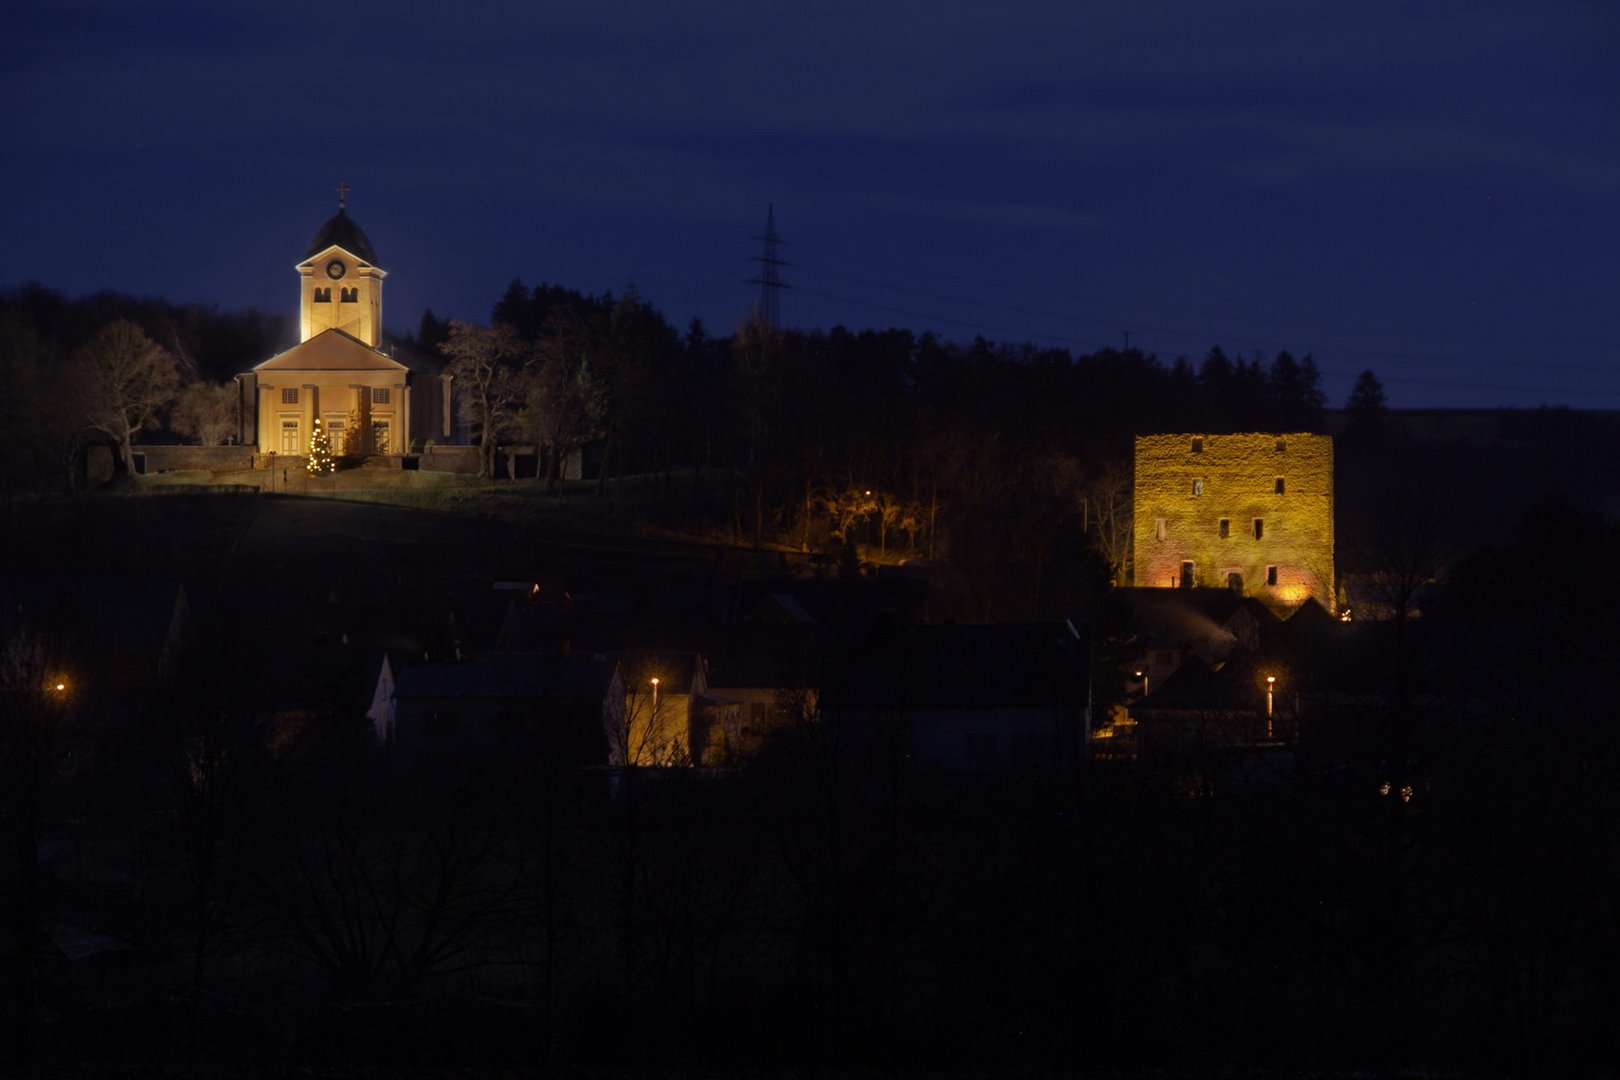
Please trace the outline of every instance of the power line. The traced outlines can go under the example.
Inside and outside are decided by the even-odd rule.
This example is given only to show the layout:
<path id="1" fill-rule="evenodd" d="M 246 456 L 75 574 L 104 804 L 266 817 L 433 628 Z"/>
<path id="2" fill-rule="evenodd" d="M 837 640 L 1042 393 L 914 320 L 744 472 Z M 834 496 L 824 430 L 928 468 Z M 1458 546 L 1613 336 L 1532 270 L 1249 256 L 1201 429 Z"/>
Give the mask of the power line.
<path id="1" fill-rule="evenodd" d="M 746 280 L 752 284 L 759 284 L 761 291 L 759 308 L 760 316 L 767 325 L 775 327 L 780 323 L 779 297 L 781 289 L 793 287 L 780 280 L 779 268 L 787 264 L 778 255 L 778 245 L 783 243 L 774 226 L 774 203 L 769 203 L 768 208 L 767 223 L 765 233 L 754 238 L 763 242 L 762 254 L 753 259 L 762 266 L 759 276 Z"/>

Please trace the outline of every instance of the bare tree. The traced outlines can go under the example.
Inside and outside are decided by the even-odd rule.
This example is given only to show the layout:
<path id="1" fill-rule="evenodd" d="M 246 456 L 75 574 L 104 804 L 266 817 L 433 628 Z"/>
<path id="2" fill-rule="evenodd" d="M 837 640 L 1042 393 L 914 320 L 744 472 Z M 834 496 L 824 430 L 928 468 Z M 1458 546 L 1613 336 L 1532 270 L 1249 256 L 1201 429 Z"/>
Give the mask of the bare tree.
<path id="1" fill-rule="evenodd" d="M 535 358 L 525 373 L 523 409 L 519 419 L 526 433 L 536 441 L 537 449 L 550 449 L 549 467 L 543 470 L 548 493 L 556 489 L 568 451 L 602 432 L 606 413 L 606 391 L 599 374 L 590 362 L 591 332 L 584 314 L 555 312 L 538 342 Z"/>
<path id="2" fill-rule="evenodd" d="M 1129 579 L 1133 534 L 1133 489 L 1130 468 L 1116 461 L 1084 483 L 1082 498 L 1086 526 L 1096 548 L 1108 563 L 1112 585 L 1124 585 Z"/>
<path id="3" fill-rule="evenodd" d="M 106 433 L 119 443 L 124 472 L 133 473 L 133 434 L 154 421 L 159 413 L 174 397 L 178 387 L 178 372 L 172 355 L 151 340 L 135 322 L 120 319 L 104 327 L 95 337 L 75 354 L 70 366 L 70 387 L 82 411 L 85 428 Z"/>
<path id="4" fill-rule="evenodd" d="M 226 444 L 236 431 L 238 400 L 234 383 L 192 382 L 181 392 L 171 411 L 170 422 L 175 431 L 196 439 L 203 445 L 214 446 Z"/>
<path id="5" fill-rule="evenodd" d="M 511 421 L 518 396 L 517 372 L 524 352 L 524 345 L 511 325 L 499 324 L 488 328 L 453 320 L 443 351 L 450 360 L 446 371 L 453 376 L 457 387 L 462 416 L 479 430 L 479 478 L 491 478 L 494 474 L 494 456 L 499 437 Z"/>

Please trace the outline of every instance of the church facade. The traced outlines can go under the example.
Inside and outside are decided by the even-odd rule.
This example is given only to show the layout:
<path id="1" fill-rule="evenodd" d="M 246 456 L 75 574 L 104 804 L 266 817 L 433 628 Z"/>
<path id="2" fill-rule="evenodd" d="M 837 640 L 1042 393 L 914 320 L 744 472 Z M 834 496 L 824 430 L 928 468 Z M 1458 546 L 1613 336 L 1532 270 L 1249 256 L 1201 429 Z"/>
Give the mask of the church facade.
<path id="1" fill-rule="evenodd" d="M 1140 435 L 1135 442 L 1133 548 L 1135 586 L 1156 588 L 1227 587 L 1277 607 L 1293 607 L 1312 597 L 1330 611 L 1336 610 L 1333 462 L 1333 444 L 1330 436 L 1306 433 Z"/>
<path id="2" fill-rule="evenodd" d="M 337 213 L 322 226 L 295 268 L 300 280 L 300 343 L 236 377 L 240 388 L 241 442 L 255 447 L 261 467 L 283 457 L 307 455 L 318 421 L 328 434 L 334 454 L 396 456 L 413 453 L 429 442 L 450 442 L 452 435 L 451 384 L 435 362 L 405 345 L 385 342 L 382 327 L 382 288 L 386 275 L 365 232 L 348 216 L 342 200 Z"/>

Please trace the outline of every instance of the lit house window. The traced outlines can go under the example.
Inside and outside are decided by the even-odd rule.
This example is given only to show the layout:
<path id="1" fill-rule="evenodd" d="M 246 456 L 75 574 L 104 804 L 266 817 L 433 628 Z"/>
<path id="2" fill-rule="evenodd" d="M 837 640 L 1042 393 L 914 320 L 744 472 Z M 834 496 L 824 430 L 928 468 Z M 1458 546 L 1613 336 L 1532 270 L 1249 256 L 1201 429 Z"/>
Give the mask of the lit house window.
<path id="1" fill-rule="evenodd" d="M 372 396 L 371 399 L 373 404 L 390 404 L 390 389 L 385 387 L 374 387 L 371 392 Z"/>
<path id="2" fill-rule="evenodd" d="M 1193 497 L 1202 496 L 1204 489 L 1204 483 L 1203 479 L 1197 479 L 1193 481 L 1192 490 Z"/>
<path id="3" fill-rule="evenodd" d="M 296 405 L 299 401 L 297 388 L 284 388 L 281 392 L 281 403 L 285 405 Z"/>
<path id="4" fill-rule="evenodd" d="M 1155 521 L 1155 536 L 1157 540 L 1162 541 L 1166 539 L 1167 532 L 1166 519 L 1158 517 Z"/>

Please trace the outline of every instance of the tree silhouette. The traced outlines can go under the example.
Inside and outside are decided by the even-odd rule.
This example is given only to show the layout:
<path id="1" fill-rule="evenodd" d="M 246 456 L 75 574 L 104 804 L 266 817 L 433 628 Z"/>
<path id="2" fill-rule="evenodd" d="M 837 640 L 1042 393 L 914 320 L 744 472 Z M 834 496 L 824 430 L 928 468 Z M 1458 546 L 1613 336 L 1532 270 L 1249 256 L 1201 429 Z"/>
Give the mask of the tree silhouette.
<path id="1" fill-rule="evenodd" d="M 123 472 L 134 473 L 133 434 L 156 420 L 160 410 L 172 400 L 180 384 L 174 357 L 148 337 L 136 323 L 122 319 L 105 326 L 88 344 L 76 353 L 70 367 L 72 392 L 77 395 L 86 427 L 106 434 L 118 442 Z"/>

